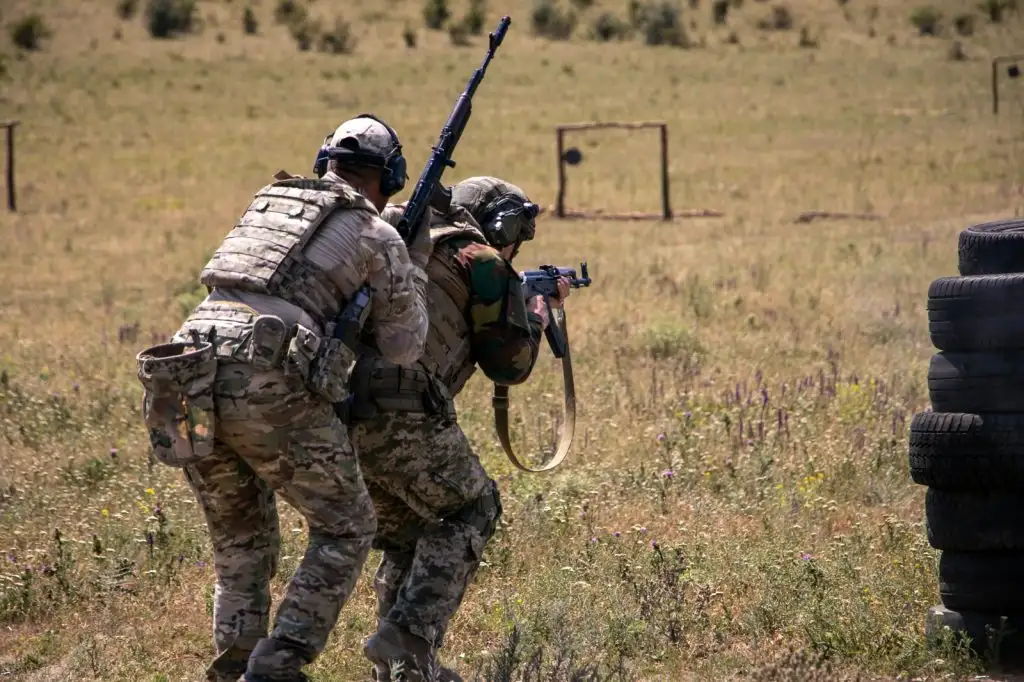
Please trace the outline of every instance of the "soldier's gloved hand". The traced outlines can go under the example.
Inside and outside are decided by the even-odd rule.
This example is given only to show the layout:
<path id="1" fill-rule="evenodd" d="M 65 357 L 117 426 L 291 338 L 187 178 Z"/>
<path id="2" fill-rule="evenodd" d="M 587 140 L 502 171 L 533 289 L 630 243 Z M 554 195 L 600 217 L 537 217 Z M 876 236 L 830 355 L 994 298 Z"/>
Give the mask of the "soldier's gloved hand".
<path id="1" fill-rule="evenodd" d="M 408 249 L 411 260 L 421 268 L 425 268 L 428 261 L 433 250 L 433 243 L 430 237 L 430 212 L 428 209 L 425 213 L 420 226 L 417 231 L 415 240 L 410 244 Z"/>
<path id="2" fill-rule="evenodd" d="M 542 330 L 546 329 L 550 322 L 547 306 L 545 303 L 545 296 L 538 295 L 529 299 L 527 303 L 527 311 L 536 315 L 541 318 L 541 322 Z"/>

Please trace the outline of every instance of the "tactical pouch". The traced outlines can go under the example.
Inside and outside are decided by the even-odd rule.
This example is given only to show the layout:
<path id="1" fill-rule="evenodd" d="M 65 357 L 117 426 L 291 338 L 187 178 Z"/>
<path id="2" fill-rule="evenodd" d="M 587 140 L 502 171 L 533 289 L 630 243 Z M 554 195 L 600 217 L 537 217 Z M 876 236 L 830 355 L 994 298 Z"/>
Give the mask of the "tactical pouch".
<path id="1" fill-rule="evenodd" d="M 355 355 L 341 340 L 331 337 L 322 337 L 298 323 L 285 356 L 284 368 L 286 373 L 299 375 L 308 389 L 315 394 L 332 403 L 341 402 L 348 394 L 348 379 Z"/>
<path id="2" fill-rule="evenodd" d="M 249 341 L 245 347 L 244 360 L 260 371 L 267 371 L 280 366 L 283 360 L 289 335 L 289 331 L 283 321 L 278 317 L 270 315 L 261 315 L 254 320 Z"/>
<path id="3" fill-rule="evenodd" d="M 215 421 L 213 388 L 217 366 L 214 346 L 194 333 L 192 341 L 156 345 L 142 351 L 137 355 L 138 377 L 144 388 L 143 413 L 155 457 L 165 465 L 178 468 L 196 462 L 212 453 L 215 434 Z"/>

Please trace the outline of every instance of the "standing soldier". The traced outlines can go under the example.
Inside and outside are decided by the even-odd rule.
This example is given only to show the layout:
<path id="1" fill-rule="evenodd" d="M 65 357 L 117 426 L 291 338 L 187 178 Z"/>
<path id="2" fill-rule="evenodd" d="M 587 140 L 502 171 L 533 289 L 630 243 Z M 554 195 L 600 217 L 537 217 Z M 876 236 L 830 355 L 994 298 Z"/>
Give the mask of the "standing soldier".
<path id="1" fill-rule="evenodd" d="M 210 294 L 182 324 L 175 357 L 140 357 L 140 378 L 146 387 L 145 413 L 156 455 L 168 464 L 182 466 L 203 510 L 211 536 L 216 574 L 213 621 L 217 656 L 206 672 L 210 682 L 283 682 L 307 680 L 301 669 L 315 660 L 322 651 L 367 557 L 377 527 L 373 508 L 347 429 L 331 405 L 344 400 L 353 352 L 332 334 L 335 317 L 352 302 L 363 283 L 370 285 L 368 324 L 376 351 L 393 363 L 411 364 L 421 355 L 428 329 L 424 269 L 432 248 L 426 228 L 408 250 L 394 227 L 378 214 L 408 180 L 398 135 L 383 121 L 365 114 L 341 124 L 319 152 L 315 180 L 278 174 L 278 181 L 262 188 L 200 275 Z M 269 636 L 270 581 L 276 570 L 280 539 L 275 492 L 300 512 L 308 523 L 309 545 L 286 589 Z M 180 347 L 193 345 L 199 350 L 183 354 Z"/>
<path id="2" fill-rule="evenodd" d="M 452 208 L 445 217 L 435 212 L 429 233 L 435 248 L 427 265 L 430 326 L 424 354 L 415 365 L 399 366 L 371 353 L 362 355 L 353 370 L 352 434 L 378 517 L 378 533 L 373 545 L 384 552 L 374 580 L 378 601 L 378 631 L 363 648 L 379 680 L 390 680 L 389 662 L 402 661 L 404 676 L 411 682 L 434 678 L 429 671 L 439 672 L 439 680 L 460 681 L 455 671 L 439 667 L 436 657 L 449 621 L 458 608 L 502 512 L 497 486 L 485 471 L 456 420 L 453 399 L 479 365 L 489 380 L 510 386 L 525 381 L 532 372 L 548 317 L 543 297 L 524 300 L 520 277 L 510 263 L 523 241 L 533 239 L 538 209 L 518 187 L 493 177 L 475 177 L 453 187 Z M 396 223 L 403 207 L 390 205 L 384 212 L 385 219 Z M 569 291 L 568 280 L 559 282 L 558 306 Z"/>

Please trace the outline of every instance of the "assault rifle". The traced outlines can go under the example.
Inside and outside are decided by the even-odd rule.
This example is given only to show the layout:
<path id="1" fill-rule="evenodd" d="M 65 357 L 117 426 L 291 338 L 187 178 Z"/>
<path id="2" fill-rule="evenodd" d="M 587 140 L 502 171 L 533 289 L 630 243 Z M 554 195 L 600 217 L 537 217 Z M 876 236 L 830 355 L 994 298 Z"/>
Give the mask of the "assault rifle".
<path id="1" fill-rule="evenodd" d="M 504 15 L 495 31 L 489 34 L 489 47 L 482 64 L 474 73 L 465 90 L 459 97 L 452 112 L 443 127 L 438 141 L 432 148 L 432 153 L 397 224 L 396 228 L 407 244 L 413 243 L 429 205 L 446 207 L 450 205 L 451 192 L 439 182 L 446 167 L 454 168 L 457 164 L 451 157 L 467 125 L 472 112 L 472 98 L 483 79 L 486 69 L 503 39 L 511 22 L 510 17 Z"/>
<path id="2" fill-rule="evenodd" d="M 488 51 L 481 66 L 475 71 L 463 93 L 459 97 L 426 164 L 397 225 L 397 229 L 407 246 L 414 243 L 428 208 L 450 205 L 451 192 L 440 183 L 445 167 L 454 168 L 456 164 L 452 155 L 469 121 L 472 107 L 472 98 L 483 79 L 487 67 L 502 42 L 511 22 L 510 16 L 503 16 L 494 32 L 490 33 Z M 371 300 L 369 284 L 364 283 L 334 320 L 331 336 L 342 341 L 351 351 L 356 351 L 359 338 Z M 343 421 L 347 421 L 351 398 L 334 405 L 335 411 Z"/>
<path id="3" fill-rule="evenodd" d="M 522 464 L 514 453 L 509 434 L 509 386 L 495 383 L 492 401 L 497 435 L 505 453 L 516 467 L 524 471 L 535 472 L 549 471 L 559 465 L 568 453 L 574 435 L 575 425 L 575 392 L 564 307 L 560 310 L 560 314 L 557 318 L 547 297 L 558 296 L 558 278 L 566 277 L 571 288 L 589 287 L 592 281 L 589 275 L 586 262 L 580 262 L 580 277 L 573 268 L 562 268 L 551 265 L 542 265 L 538 269 L 527 271 L 522 274 L 524 297 L 529 299 L 537 295 L 544 296 L 550 322 L 545 329 L 545 335 L 554 356 L 561 360 L 564 386 L 564 420 L 557 450 L 551 460 L 536 469 Z"/>
<path id="4" fill-rule="evenodd" d="M 555 324 L 553 313 L 548 297 L 557 297 L 558 293 L 557 284 L 560 277 L 568 278 L 570 287 L 574 288 L 589 287 L 592 281 L 589 276 L 586 262 L 580 262 L 580 278 L 573 268 L 562 268 L 551 265 L 542 265 L 536 270 L 525 271 L 522 276 L 523 281 L 524 297 L 528 300 L 537 295 L 544 296 L 550 322 L 544 331 L 549 345 L 556 358 L 562 358 L 568 350 L 568 341 L 563 329 Z"/>

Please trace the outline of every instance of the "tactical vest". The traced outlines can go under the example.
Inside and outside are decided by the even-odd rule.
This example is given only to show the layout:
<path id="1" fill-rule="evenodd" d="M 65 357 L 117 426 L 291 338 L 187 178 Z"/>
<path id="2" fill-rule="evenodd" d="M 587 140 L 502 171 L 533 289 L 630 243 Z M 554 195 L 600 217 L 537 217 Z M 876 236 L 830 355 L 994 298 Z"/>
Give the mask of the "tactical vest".
<path id="1" fill-rule="evenodd" d="M 423 354 L 418 362 L 421 366 L 444 384 L 452 396 L 459 392 L 476 368 L 472 358 L 468 312 L 470 293 L 469 286 L 458 269 L 455 260 L 457 249 L 451 242 L 457 238 L 487 245 L 487 241 L 480 230 L 467 224 L 430 229 L 434 251 L 426 266 L 428 281 L 426 292 L 430 323 Z"/>
<path id="2" fill-rule="evenodd" d="M 346 184 L 316 179 L 293 178 L 275 182 L 262 188 L 201 272 L 200 281 L 204 285 L 275 296 L 301 308 L 323 327 L 347 301 L 323 270 L 307 260 L 303 254 L 304 248 L 322 223 L 335 211 L 341 209 L 364 210 L 376 214 L 375 208 L 368 200 Z"/>

